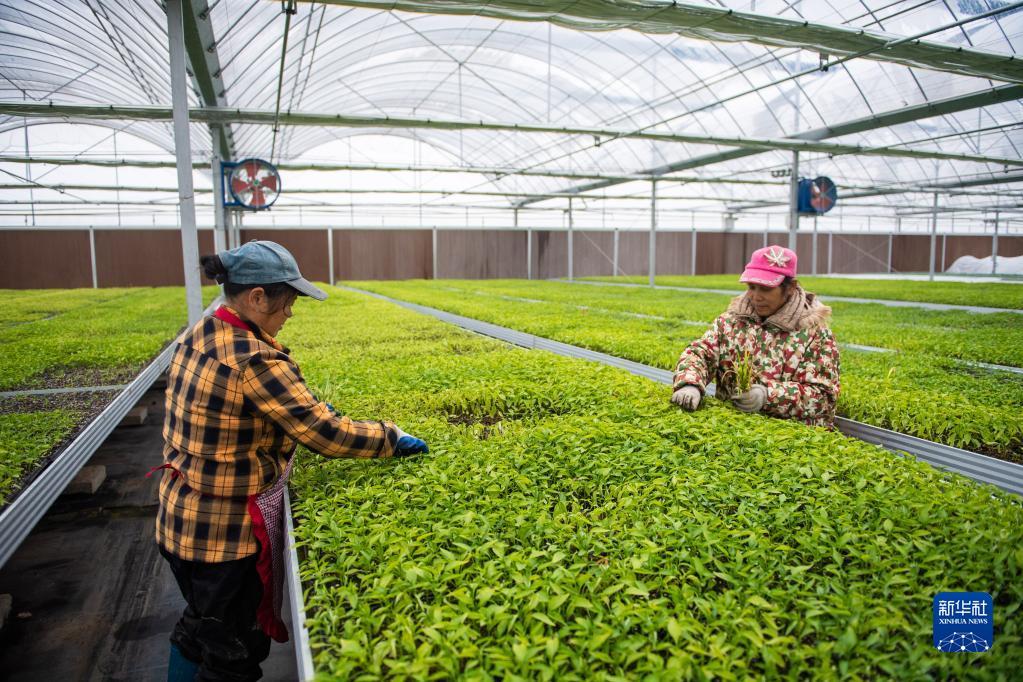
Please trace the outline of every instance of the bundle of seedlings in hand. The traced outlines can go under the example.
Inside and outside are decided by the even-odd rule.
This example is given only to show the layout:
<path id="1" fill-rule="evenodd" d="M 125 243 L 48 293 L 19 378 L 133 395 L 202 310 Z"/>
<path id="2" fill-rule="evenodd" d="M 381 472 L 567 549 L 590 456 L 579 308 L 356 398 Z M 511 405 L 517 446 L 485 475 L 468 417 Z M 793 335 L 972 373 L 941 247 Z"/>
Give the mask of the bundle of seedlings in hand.
<path id="1" fill-rule="evenodd" d="M 751 389 L 755 376 L 752 355 L 749 350 L 745 350 L 740 357 L 738 361 L 734 363 L 734 369 L 728 370 L 725 374 L 725 376 L 731 375 L 735 380 L 735 395 L 739 395 L 747 392 Z"/>

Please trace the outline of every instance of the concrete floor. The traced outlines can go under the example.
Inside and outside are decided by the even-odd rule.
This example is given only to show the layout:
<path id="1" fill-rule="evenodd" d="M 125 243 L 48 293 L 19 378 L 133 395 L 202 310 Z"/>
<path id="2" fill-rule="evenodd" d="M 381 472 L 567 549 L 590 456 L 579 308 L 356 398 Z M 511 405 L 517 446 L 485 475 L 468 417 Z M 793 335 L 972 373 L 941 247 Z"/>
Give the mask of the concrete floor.
<path id="1" fill-rule="evenodd" d="M 62 496 L 0 572 L 0 594 L 12 594 L 14 603 L 12 618 L 0 635 L 0 679 L 16 682 L 50 680 L 98 680 L 124 682 L 153 682 L 166 679 L 169 633 L 185 605 L 165 561 L 161 558 L 153 539 L 158 477 L 144 478 L 151 467 L 162 463 L 163 390 L 150 390 L 139 403 L 150 407 L 146 426 L 117 428 L 89 462 L 107 466 L 107 479 L 94 495 Z M 265 680 L 292 680 L 297 678 L 295 652 L 290 644 L 273 644 L 270 657 L 263 665 Z M 288 604 L 284 606 L 285 620 L 289 621 Z"/>

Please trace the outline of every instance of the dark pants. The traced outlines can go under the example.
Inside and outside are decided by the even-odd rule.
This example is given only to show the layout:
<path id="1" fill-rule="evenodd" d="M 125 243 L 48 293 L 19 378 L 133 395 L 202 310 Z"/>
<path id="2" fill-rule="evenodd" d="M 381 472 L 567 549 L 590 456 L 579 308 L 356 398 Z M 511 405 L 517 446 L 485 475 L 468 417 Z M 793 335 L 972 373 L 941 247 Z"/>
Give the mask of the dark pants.
<path id="1" fill-rule="evenodd" d="M 269 656 L 270 639 L 257 624 L 256 615 L 263 591 L 256 568 L 256 555 L 242 559 L 218 563 L 206 563 L 186 561 L 172 555 L 160 548 L 161 553 L 168 562 L 187 605 L 170 638 L 185 657 L 199 664 L 198 680 L 225 680 L 241 682 L 260 679 L 263 675 L 259 664 Z"/>

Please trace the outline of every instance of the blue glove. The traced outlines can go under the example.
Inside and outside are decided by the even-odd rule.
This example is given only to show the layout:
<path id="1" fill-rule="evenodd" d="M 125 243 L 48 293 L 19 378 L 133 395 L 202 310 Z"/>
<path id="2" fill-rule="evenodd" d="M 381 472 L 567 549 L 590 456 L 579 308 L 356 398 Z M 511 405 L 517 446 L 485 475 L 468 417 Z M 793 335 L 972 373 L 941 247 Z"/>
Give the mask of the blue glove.
<path id="1" fill-rule="evenodd" d="M 425 441 L 406 433 L 401 429 L 397 427 L 399 438 L 397 442 L 396 451 L 395 455 L 401 457 L 418 454 L 428 453 L 429 449 Z"/>

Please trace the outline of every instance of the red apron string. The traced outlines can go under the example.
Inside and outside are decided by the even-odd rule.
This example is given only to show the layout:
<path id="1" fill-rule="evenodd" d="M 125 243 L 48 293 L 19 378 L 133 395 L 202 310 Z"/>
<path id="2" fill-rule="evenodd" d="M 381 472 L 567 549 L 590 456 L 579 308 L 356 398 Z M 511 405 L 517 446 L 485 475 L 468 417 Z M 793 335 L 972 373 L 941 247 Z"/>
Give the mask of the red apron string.
<path id="1" fill-rule="evenodd" d="M 172 464 L 168 463 L 164 463 L 163 465 L 157 466 L 152 467 L 149 472 L 144 477 L 149 478 L 157 471 L 164 469 L 170 469 L 172 472 L 172 478 L 176 478 L 180 476 L 180 472 L 174 468 Z"/>

